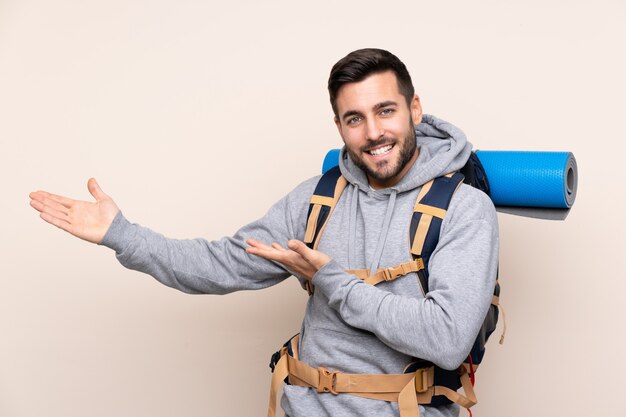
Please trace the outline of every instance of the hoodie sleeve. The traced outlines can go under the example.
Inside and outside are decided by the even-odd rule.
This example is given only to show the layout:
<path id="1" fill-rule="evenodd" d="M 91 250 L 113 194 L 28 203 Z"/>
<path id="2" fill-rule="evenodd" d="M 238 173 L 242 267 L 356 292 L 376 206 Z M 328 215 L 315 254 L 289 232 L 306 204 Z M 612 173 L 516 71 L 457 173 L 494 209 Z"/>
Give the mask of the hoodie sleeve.
<path id="1" fill-rule="evenodd" d="M 115 250 L 118 261 L 127 268 L 147 273 L 165 285 L 190 294 L 224 294 L 239 290 L 249 290 L 265 288 L 277 284 L 291 275 L 281 265 L 247 253 L 245 241 L 250 237 L 266 243 L 277 242 L 284 245 L 291 238 L 304 234 L 304 225 L 296 220 L 305 217 L 309 199 L 318 178 L 314 178 L 303 183 L 286 196 L 273 205 L 264 217 L 243 227 L 232 236 L 213 241 L 202 239 L 181 240 L 168 238 L 149 229 L 129 222 L 120 212 L 113 221 L 101 244 Z"/>
<path id="2" fill-rule="evenodd" d="M 343 320 L 352 326 L 374 333 L 379 339 L 392 348 L 408 355 L 428 360 L 445 369 L 456 369 L 467 356 L 482 324 L 490 304 L 495 284 L 499 243 L 497 220 L 495 209 L 490 199 L 480 191 L 464 186 L 459 189 L 452 200 L 447 214 L 443 222 L 438 246 L 431 256 L 429 267 L 429 291 L 425 298 L 418 299 L 389 292 L 365 283 L 354 276 L 347 274 L 337 262 L 331 261 L 314 276 L 313 283 L 329 300 L 329 305 L 338 311 Z"/>

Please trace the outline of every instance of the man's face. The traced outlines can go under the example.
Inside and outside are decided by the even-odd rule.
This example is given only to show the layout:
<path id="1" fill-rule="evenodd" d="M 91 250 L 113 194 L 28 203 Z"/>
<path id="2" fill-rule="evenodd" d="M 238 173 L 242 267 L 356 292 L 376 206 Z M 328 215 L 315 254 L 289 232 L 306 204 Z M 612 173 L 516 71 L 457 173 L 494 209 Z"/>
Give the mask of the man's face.
<path id="1" fill-rule="evenodd" d="M 405 98 L 399 91 L 395 73 L 388 71 L 378 74 L 374 74 L 359 82 L 345 84 L 339 89 L 336 100 L 338 115 L 335 121 L 348 153 L 354 163 L 366 172 L 370 185 L 376 189 L 393 186 L 406 174 L 417 158 L 414 124 L 421 123 L 422 112 L 419 99 L 416 95 L 408 106 Z"/>

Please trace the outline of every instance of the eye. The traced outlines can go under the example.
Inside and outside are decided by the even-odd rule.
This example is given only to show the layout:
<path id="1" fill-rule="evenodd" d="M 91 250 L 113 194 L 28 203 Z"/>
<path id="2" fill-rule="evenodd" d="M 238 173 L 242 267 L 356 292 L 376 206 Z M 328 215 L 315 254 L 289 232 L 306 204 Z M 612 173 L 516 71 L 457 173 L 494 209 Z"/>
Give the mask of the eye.
<path id="1" fill-rule="evenodd" d="M 349 118 L 346 122 L 346 124 L 351 125 L 353 125 L 361 121 L 363 119 L 359 116 L 355 116 L 351 118 Z"/>
<path id="2" fill-rule="evenodd" d="M 386 116 L 391 115 L 394 111 L 394 109 L 388 108 L 384 109 L 382 109 L 380 113 L 381 115 Z"/>

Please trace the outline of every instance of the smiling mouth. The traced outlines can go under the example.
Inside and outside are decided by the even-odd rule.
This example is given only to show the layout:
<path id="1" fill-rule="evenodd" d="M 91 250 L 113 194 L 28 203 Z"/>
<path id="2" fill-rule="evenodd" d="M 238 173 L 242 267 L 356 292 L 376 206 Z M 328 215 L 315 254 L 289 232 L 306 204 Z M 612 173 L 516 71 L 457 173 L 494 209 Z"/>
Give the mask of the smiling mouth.
<path id="1" fill-rule="evenodd" d="M 394 145 L 392 144 L 388 144 L 390 145 L 385 145 L 365 152 L 373 156 L 379 156 L 384 155 L 390 152 Z"/>

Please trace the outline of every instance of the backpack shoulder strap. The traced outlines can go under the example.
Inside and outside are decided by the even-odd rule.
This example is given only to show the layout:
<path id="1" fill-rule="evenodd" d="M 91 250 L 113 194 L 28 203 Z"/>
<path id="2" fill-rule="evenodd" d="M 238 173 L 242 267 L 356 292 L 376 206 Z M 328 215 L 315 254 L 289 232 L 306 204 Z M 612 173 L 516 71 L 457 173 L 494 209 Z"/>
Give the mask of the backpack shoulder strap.
<path id="1" fill-rule="evenodd" d="M 428 264 L 432 253 L 435 249 L 439 240 L 441 225 L 453 195 L 463 182 L 464 176 L 458 172 L 433 179 L 424 185 L 418 196 L 411 221 L 409 237 L 411 243 L 411 252 L 414 259 L 422 258 L 425 268 L 417 272 L 421 287 L 424 294 L 428 293 Z"/>
<path id="2" fill-rule="evenodd" d="M 307 218 L 307 225 L 304 239 L 304 243 L 312 249 L 316 249 L 326 224 L 335 206 L 347 184 L 346 180 L 341 174 L 339 167 L 335 167 L 327 171 L 320 179 L 311 198 Z"/>

